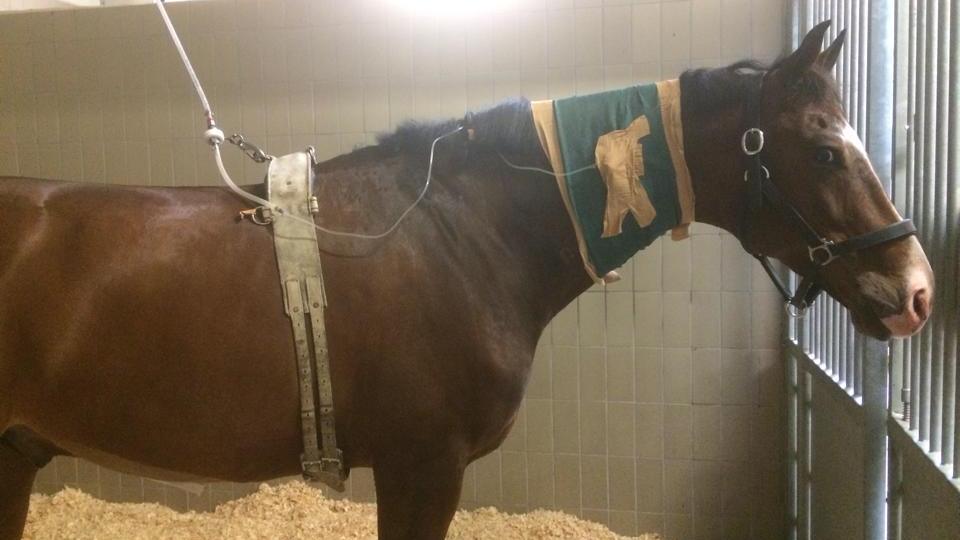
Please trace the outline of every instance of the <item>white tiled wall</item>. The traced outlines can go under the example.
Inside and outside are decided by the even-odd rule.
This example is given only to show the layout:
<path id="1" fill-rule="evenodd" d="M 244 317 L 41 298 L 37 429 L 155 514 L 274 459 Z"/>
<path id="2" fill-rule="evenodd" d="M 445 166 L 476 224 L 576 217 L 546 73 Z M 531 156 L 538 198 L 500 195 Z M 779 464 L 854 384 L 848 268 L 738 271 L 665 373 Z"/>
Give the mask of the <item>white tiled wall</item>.
<path id="1" fill-rule="evenodd" d="M 659 241 L 625 265 L 622 282 L 587 292 L 553 320 L 540 345 L 522 413 L 503 448 L 469 468 L 463 492 L 464 506 L 493 505 L 512 510 L 540 507 L 558 508 L 609 524 L 622 533 L 661 531 L 669 539 L 780 538 L 785 520 L 783 379 L 777 344 L 781 309 L 775 292 L 732 236 L 699 224 L 688 242 Z M 500 12 L 455 16 L 412 12 L 385 0 L 222 0 L 168 5 L 225 131 L 240 131 L 275 155 L 314 144 L 323 158 L 351 150 L 407 118 L 453 117 L 511 96 L 558 97 L 674 77 L 687 67 L 720 65 L 750 56 L 770 61 L 782 51 L 784 8 L 780 0 L 631 1 L 627 0 L 518 0 Z M 178 185 L 218 184 L 209 154 L 201 140 L 202 120 L 195 96 L 152 6 L 0 16 L 0 174 L 52 177 L 94 182 Z M 49 490 L 64 482 L 84 486 L 108 498 L 159 500 L 175 506 L 203 508 L 249 488 L 216 484 L 198 495 L 62 458 L 40 475 L 38 489 Z M 228 167 L 248 182 L 260 181 L 264 169 L 227 149 Z M 368 499 L 374 491 L 368 470 L 356 470 L 349 494 Z"/>

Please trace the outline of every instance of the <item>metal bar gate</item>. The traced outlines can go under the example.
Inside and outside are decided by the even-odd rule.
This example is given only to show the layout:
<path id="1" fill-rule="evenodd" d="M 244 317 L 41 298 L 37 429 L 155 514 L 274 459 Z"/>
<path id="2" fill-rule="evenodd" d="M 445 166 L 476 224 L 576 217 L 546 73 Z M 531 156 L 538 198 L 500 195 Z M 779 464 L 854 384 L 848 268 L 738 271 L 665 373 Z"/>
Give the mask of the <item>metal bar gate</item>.
<path id="1" fill-rule="evenodd" d="M 911 339 L 889 345 L 856 334 L 846 310 L 833 299 L 822 301 L 803 318 L 786 324 L 785 348 L 788 365 L 789 503 L 792 539 L 960 539 L 960 433 L 954 422 L 960 417 L 958 357 L 958 256 L 960 149 L 960 96 L 957 0 L 790 0 L 790 28 L 794 47 L 810 27 L 825 19 L 833 19 L 828 41 L 845 27 L 849 34 L 835 72 L 850 123 L 864 140 L 878 174 L 902 214 L 913 219 L 936 276 L 934 315 L 921 333 Z"/>

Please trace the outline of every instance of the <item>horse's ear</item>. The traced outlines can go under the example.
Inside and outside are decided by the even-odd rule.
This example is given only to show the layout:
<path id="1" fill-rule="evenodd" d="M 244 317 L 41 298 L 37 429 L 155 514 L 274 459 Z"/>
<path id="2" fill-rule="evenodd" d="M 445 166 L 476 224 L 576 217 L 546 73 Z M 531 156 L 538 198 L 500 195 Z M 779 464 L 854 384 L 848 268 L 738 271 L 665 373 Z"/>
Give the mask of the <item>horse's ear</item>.
<path id="1" fill-rule="evenodd" d="M 798 49 L 784 59 L 773 73 L 774 77 L 782 82 L 785 86 L 795 81 L 816 62 L 820 54 L 824 36 L 831 23 L 829 19 L 813 27 L 803 39 Z"/>
<path id="2" fill-rule="evenodd" d="M 837 61 L 843 45 L 846 32 L 844 28 L 838 35 L 828 48 L 818 55 L 816 62 L 827 71 L 832 70 Z"/>

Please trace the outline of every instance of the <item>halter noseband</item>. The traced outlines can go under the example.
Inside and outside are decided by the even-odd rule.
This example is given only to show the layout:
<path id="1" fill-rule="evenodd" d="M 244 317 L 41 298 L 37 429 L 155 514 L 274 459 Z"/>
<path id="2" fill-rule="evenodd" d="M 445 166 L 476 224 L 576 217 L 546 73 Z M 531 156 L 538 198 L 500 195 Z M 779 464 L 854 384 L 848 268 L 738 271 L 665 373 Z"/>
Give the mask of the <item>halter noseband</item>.
<path id="1" fill-rule="evenodd" d="M 837 242 L 825 238 L 817 232 L 792 204 L 787 201 L 782 192 L 771 180 L 770 170 L 763 165 L 760 155 L 765 146 L 764 133 L 757 125 L 758 114 L 763 81 L 762 77 L 754 99 L 748 99 L 744 117 L 746 127 L 741 137 L 741 149 L 746 159 L 744 178 L 746 184 L 745 197 L 740 223 L 740 236 L 744 249 L 758 260 L 785 300 L 787 312 L 793 317 L 802 317 L 823 289 L 819 271 L 839 257 L 917 233 L 911 220 L 905 219 L 868 233 Z M 793 295 L 773 269 L 767 256 L 754 251 L 749 245 L 751 225 L 766 201 L 793 223 L 807 244 L 808 255 L 814 270 L 808 274 L 801 274 L 801 281 Z"/>

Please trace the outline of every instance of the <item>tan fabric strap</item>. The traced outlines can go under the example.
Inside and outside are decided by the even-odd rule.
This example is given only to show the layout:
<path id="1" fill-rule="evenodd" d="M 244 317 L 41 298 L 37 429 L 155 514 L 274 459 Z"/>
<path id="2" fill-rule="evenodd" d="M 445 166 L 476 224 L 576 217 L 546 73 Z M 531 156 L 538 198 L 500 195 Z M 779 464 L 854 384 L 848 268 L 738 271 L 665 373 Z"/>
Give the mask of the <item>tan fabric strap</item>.
<path id="1" fill-rule="evenodd" d="M 671 236 L 673 240 L 680 240 L 689 237 L 689 226 L 695 219 L 694 209 L 695 201 L 691 178 L 685 157 L 682 119 L 680 83 L 678 79 L 656 82 L 660 102 L 662 122 L 675 173 L 680 211 L 680 224 L 672 230 Z"/>
<path id="2" fill-rule="evenodd" d="M 556 126 L 553 100 L 531 101 L 532 114 L 537 133 L 545 153 L 550 161 L 561 196 L 575 230 L 579 250 L 589 276 L 596 282 L 602 281 L 592 264 L 588 255 L 587 248 L 579 222 L 576 218 L 563 176 L 565 172 Z"/>

